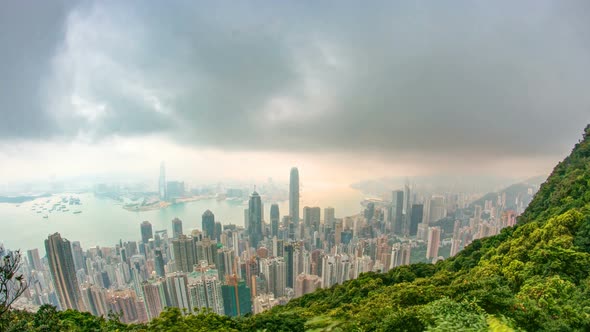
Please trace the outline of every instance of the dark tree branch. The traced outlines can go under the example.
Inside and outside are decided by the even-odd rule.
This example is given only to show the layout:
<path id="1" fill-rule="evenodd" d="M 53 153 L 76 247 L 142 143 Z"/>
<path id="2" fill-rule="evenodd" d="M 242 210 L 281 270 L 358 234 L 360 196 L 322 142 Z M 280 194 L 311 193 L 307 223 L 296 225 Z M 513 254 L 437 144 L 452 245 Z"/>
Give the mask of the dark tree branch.
<path id="1" fill-rule="evenodd" d="M 28 284 L 23 275 L 19 270 L 22 264 L 22 255 L 20 250 L 12 251 L 7 251 L 0 245 L 0 317 L 8 311 L 13 303 L 26 291 Z"/>

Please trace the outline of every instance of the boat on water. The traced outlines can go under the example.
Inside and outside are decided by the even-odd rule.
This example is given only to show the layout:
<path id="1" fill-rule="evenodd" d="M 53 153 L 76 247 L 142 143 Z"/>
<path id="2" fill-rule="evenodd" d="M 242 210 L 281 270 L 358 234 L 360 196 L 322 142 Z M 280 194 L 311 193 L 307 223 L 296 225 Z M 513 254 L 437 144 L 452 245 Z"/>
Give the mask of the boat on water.
<path id="1" fill-rule="evenodd" d="M 48 219 L 48 215 L 44 215 L 43 217 L 44 219 Z"/>
<path id="2" fill-rule="evenodd" d="M 80 199 L 76 197 L 70 197 L 70 198 L 68 202 L 69 205 L 81 205 Z"/>
<path id="3" fill-rule="evenodd" d="M 74 211 L 73 214 L 79 214 L 83 212 L 79 210 L 78 210 L 76 211 Z"/>

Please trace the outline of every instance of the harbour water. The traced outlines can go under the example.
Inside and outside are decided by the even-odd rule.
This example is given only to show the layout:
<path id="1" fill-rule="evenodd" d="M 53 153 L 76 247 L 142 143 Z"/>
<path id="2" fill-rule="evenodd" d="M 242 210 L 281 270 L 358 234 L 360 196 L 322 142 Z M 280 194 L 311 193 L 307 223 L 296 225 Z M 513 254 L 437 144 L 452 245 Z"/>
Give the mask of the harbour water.
<path id="1" fill-rule="evenodd" d="M 69 211 L 65 212 L 54 211 L 38 213 L 32 210 L 35 203 L 43 204 L 49 199 L 57 201 L 61 196 L 69 196 L 69 194 L 58 195 L 20 204 L 0 203 L 0 242 L 7 248 L 24 250 L 38 248 L 41 255 L 45 255 L 44 241 L 50 233 L 59 232 L 70 241 L 80 241 L 83 247 L 99 246 L 112 246 L 120 240 L 138 240 L 140 236 L 140 223 L 145 220 L 151 221 L 154 230 L 167 229 L 171 235 L 171 220 L 176 217 L 182 219 L 185 232 L 195 229 L 201 229 L 201 216 L 208 208 L 214 213 L 216 220 L 224 224 L 244 225 L 244 209 L 248 207 L 241 202 L 207 199 L 173 205 L 164 209 L 136 212 L 123 209 L 119 203 L 111 199 L 98 197 L 91 193 L 74 195 L 80 198 L 82 205 L 76 206 L 66 205 Z M 361 211 L 362 193 L 347 187 L 332 187 L 327 189 L 302 192 L 300 207 L 309 206 L 318 206 L 322 208 L 330 206 L 335 208 L 336 218 L 357 214 Z M 278 202 L 281 216 L 288 214 L 288 201 Z M 270 206 L 272 202 L 264 202 L 264 216 L 268 223 Z M 74 210 L 80 210 L 82 213 L 74 214 Z"/>

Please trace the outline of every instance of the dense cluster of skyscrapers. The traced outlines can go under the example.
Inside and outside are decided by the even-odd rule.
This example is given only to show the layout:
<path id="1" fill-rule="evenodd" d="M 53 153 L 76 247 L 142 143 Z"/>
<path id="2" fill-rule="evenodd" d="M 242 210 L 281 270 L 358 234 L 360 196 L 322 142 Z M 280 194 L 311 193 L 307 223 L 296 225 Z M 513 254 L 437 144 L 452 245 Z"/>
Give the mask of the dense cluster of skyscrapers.
<path id="1" fill-rule="evenodd" d="M 90 312 L 95 315 L 107 315 L 109 311 L 121 313 L 123 322 L 144 322 L 157 316 L 167 307 L 178 307 L 189 314 L 206 308 L 220 314 L 234 316 L 260 312 L 320 288 L 342 283 L 369 271 L 386 271 L 418 260 L 433 261 L 440 259 L 439 248 L 447 248 L 452 256 L 476 238 L 493 235 L 504 227 L 514 225 L 518 211 L 506 209 L 506 195 L 499 195 L 496 201 L 486 200 L 484 205 L 468 206 L 468 198 L 459 194 L 429 195 L 414 193 L 410 185 L 392 192 L 390 200 L 364 201 L 364 208 L 358 215 L 336 218 L 335 209 L 330 207 L 321 208 L 305 206 L 300 211 L 299 174 L 297 167 L 290 172 L 289 197 L 289 214 L 281 217 L 278 204 L 271 204 L 268 223 L 264 218 L 262 197 L 255 191 L 251 194 L 244 215 L 244 227 L 221 224 L 209 210 L 202 213 L 202 228 L 184 231 L 181 219 L 176 218 L 171 221 L 171 237 L 167 230 L 154 230 L 149 220 L 140 224 L 141 241 L 121 241 L 113 247 L 96 247 L 83 250 L 79 242 L 71 243 L 57 233 L 50 235 L 45 242 L 46 256 L 42 260 L 37 249 L 27 251 L 27 274 L 33 280 L 27 297 L 37 304 L 50 303 L 61 309 L 76 309 Z M 160 195 L 166 195 L 164 170 L 162 165 L 160 179 Z M 451 229 L 442 222 L 451 218 Z"/>

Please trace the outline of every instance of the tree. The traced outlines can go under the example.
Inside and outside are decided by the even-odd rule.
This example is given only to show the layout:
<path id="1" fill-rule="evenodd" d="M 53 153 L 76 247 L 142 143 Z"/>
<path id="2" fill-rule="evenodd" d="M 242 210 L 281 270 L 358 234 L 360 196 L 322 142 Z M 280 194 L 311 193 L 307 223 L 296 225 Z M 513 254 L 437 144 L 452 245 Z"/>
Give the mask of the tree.
<path id="1" fill-rule="evenodd" d="M 0 318 L 9 310 L 14 301 L 22 295 L 26 289 L 28 285 L 23 276 L 19 271 L 22 263 L 22 258 L 20 250 L 10 251 L 5 250 L 3 246 L 0 246 Z"/>

